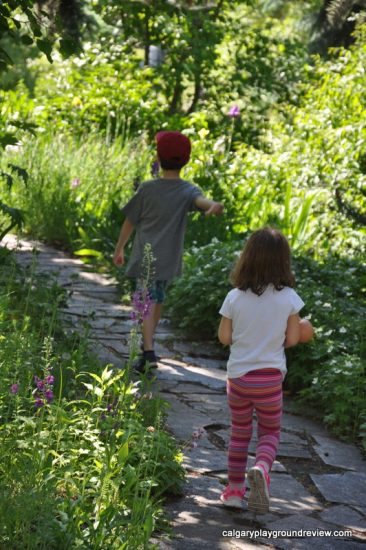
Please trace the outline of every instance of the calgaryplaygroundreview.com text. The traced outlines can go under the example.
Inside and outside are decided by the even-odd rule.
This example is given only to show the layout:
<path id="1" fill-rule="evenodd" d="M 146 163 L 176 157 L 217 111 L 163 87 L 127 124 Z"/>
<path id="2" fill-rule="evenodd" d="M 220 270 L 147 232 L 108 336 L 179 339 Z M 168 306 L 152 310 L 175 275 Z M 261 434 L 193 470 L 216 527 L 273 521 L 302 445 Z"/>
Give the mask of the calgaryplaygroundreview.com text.
<path id="1" fill-rule="evenodd" d="M 262 529 L 256 530 L 222 530 L 222 537 L 227 538 L 234 538 L 238 539 L 243 538 L 251 538 L 249 539 L 264 538 L 270 539 L 285 538 L 329 537 L 336 538 L 352 538 L 352 533 L 349 529 L 344 531 L 338 530 L 334 531 L 328 530 L 307 530 L 303 529 L 297 530 L 266 530 Z"/>

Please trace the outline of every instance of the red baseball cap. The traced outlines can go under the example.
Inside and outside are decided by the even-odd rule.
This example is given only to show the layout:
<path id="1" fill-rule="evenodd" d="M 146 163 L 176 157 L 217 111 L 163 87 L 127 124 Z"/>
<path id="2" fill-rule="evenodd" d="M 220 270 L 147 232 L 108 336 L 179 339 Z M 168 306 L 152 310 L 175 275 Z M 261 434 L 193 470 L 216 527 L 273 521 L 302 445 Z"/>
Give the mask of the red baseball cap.
<path id="1" fill-rule="evenodd" d="M 172 162 L 182 166 L 188 163 L 191 151 L 191 143 L 188 137 L 177 131 L 161 131 L 156 134 L 157 150 L 158 155 L 161 160 Z"/>

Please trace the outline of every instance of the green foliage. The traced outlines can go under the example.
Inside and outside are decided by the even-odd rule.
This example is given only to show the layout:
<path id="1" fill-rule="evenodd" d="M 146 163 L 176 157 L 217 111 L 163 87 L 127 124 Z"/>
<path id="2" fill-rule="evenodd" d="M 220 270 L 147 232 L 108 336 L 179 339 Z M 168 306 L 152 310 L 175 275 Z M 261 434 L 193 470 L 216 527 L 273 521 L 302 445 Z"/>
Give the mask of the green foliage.
<path id="1" fill-rule="evenodd" d="M 124 144 L 119 140 L 109 143 L 93 134 L 85 139 L 75 139 L 59 136 L 41 135 L 35 140 L 28 140 L 18 151 L 8 152 L 7 159 L 15 163 L 21 160 L 28 167 L 28 179 L 26 187 L 20 177 L 14 174 L 14 184 L 12 190 L 12 200 L 17 207 L 25 211 L 27 228 L 33 235 L 53 242 L 57 242 L 73 250 L 90 249 L 109 254 L 114 246 L 122 219 L 119 207 L 131 193 L 133 180 L 144 177 L 149 166 L 147 161 L 149 154 L 144 137 Z"/>
<path id="2" fill-rule="evenodd" d="M 356 438 L 362 435 L 360 431 L 361 421 L 366 413 L 366 394 L 364 352 L 362 348 L 365 312 L 364 297 L 365 291 L 364 266 L 360 261 L 343 259 L 330 256 L 319 262 L 296 254 L 294 265 L 298 291 L 306 305 L 300 315 L 310 317 L 316 331 L 316 337 L 312 343 L 300 346 L 287 351 L 289 370 L 285 381 L 288 388 L 298 393 L 307 404 L 315 404 L 325 423 L 338 435 Z M 225 297 L 230 288 L 229 275 L 237 256 L 242 249 L 242 241 L 223 242 L 213 239 L 211 243 L 202 247 L 194 247 L 185 253 L 184 275 L 176 281 L 169 291 L 168 302 L 169 312 L 174 322 L 194 336 L 216 338 L 219 320 L 218 312 Z"/>
<path id="3" fill-rule="evenodd" d="M 64 292 L 44 278 L 35 275 L 33 267 L 24 272 L 17 267 L 11 254 L 2 255 L 0 294 L 0 367 L 2 382 L 0 397 L 0 448 L 1 456 L 0 511 L 1 515 L 0 546 L 17 549 L 30 548 L 150 548 L 149 539 L 154 528 L 163 528 L 161 502 L 164 494 L 180 493 L 183 476 L 180 453 L 172 439 L 163 429 L 165 403 L 153 396 L 139 383 L 131 383 L 128 369 L 117 371 L 101 365 L 88 351 L 86 337 L 66 334 L 58 318 L 58 308 L 64 304 Z M 43 406 L 36 408 L 37 396 L 44 395 L 40 387 L 52 373 L 48 387 L 53 389 L 53 399 L 42 398 Z"/>
<path id="4" fill-rule="evenodd" d="M 169 290 L 167 305 L 170 317 L 178 326 L 201 336 L 211 338 L 216 337 L 218 325 L 218 309 L 230 287 L 229 274 L 234 264 L 235 259 L 241 248 L 237 241 L 232 242 L 225 245 L 214 238 L 209 245 L 194 247 L 185 252 L 184 261 L 184 271 L 182 277 L 176 280 Z M 202 300 L 203 287 L 205 292 Z"/>

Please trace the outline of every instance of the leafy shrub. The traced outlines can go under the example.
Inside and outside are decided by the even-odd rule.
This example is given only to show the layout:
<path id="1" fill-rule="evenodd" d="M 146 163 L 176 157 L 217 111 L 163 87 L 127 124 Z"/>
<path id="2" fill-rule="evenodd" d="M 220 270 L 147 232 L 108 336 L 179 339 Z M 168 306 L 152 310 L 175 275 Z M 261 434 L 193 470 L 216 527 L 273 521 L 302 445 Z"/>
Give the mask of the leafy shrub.
<path id="1" fill-rule="evenodd" d="M 66 334 L 58 319 L 58 307 L 63 304 L 64 294 L 56 285 L 49 286 L 30 269 L 25 272 L 16 266 L 10 254 L 2 254 L 0 294 L 0 370 L 3 383 L 0 395 L 0 451 L 2 458 L 0 469 L 0 511 L 1 515 L 0 546 L 17 549 L 30 548 L 148 548 L 152 530 L 163 527 L 161 504 L 164 493 L 180 493 L 183 476 L 181 454 L 172 438 L 163 429 L 165 404 L 138 384 L 130 381 L 128 368 L 117 372 L 102 365 L 91 355 L 85 337 Z"/>

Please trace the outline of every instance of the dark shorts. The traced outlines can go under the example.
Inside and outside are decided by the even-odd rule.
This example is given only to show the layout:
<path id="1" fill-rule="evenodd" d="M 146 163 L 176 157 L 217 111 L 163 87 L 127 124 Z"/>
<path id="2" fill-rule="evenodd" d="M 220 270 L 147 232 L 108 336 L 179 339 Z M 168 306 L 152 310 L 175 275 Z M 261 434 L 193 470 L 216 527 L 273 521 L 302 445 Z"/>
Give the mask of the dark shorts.
<path id="1" fill-rule="evenodd" d="M 164 302 L 166 295 L 166 289 L 168 285 L 168 281 L 164 280 L 151 281 L 148 287 L 148 291 L 152 302 L 160 304 Z M 140 290 L 143 286 L 140 280 L 136 280 L 136 290 Z"/>

